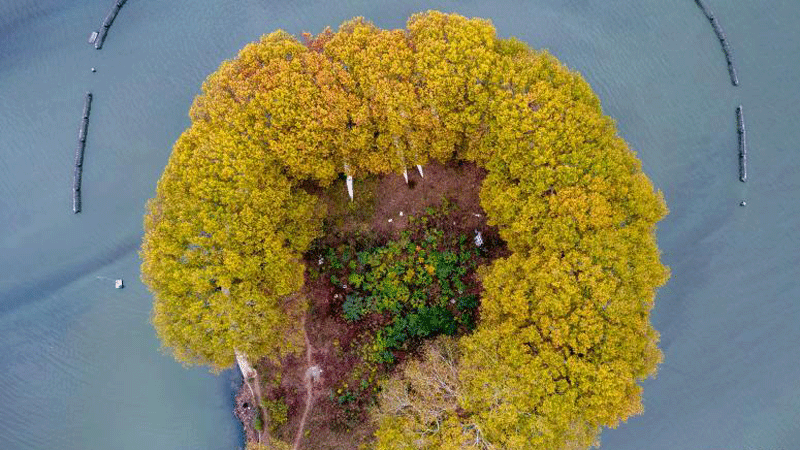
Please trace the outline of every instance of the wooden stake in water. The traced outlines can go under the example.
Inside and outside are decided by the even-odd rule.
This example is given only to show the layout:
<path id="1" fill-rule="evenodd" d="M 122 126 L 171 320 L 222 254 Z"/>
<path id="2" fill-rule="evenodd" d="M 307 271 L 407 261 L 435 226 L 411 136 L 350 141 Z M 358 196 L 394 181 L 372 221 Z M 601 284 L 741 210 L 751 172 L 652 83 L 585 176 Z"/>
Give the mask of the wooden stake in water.
<path id="1" fill-rule="evenodd" d="M 736 110 L 737 116 L 737 127 L 739 143 L 739 177 L 741 182 L 746 182 L 747 178 L 747 157 L 746 134 L 745 124 L 744 122 L 742 105 L 739 105 Z"/>

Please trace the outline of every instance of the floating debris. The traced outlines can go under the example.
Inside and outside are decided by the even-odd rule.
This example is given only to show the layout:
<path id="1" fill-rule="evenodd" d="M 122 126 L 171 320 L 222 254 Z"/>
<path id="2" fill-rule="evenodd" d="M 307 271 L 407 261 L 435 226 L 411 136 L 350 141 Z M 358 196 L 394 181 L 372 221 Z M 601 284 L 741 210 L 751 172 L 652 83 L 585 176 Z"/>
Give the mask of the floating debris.
<path id="1" fill-rule="evenodd" d="M 84 118 L 88 119 L 90 114 L 91 104 L 93 97 L 91 92 L 87 92 L 85 97 L 85 101 L 84 105 L 82 118 Z"/>
<path id="2" fill-rule="evenodd" d="M 95 40 L 94 44 L 95 48 L 95 49 L 100 50 L 106 37 L 108 30 L 107 28 L 103 27 L 100 28 L 99 34 Z"/>
<path id="3" fill-rule="evenodd" d="M 76 166 L 74 169 L 73 176 L 73 192 L 79 192 L 81 187 L 81 185 L 82 171 L 80 167 Z"/>

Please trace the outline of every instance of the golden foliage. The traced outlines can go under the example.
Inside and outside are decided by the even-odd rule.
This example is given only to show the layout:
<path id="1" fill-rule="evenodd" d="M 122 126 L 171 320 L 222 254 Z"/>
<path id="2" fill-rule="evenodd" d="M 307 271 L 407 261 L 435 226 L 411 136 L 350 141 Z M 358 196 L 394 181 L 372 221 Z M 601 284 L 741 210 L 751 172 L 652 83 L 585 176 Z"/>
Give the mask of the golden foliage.
<path id="1" fill-rule="evenodd" d="M 492 447 L 484 438 L 478 424 L 460 417 L 463 389 L 459 375 L 460 353 L 458 341 L 453 337 L 442 336 L 424 345 L 421 359 L 408 361 L 396 374 L 385 383 L 379 397 L 379 407 L 375 414 L 375 419 L 380 426 L 376 434 L 376 450 L 423 448 L 438 449 L 487 449 Z"/>
<path id="2" fill-rule="evenodd" d="M 286 298 L 301 288 L 303 269 L 298 257 L 320 231 L 317 201 L 298 187 L 305 182 L 329 185 L 347 165 L 351 174 L 401 172 L 406 166 L 455 157 L 474 161 L 489 171 L 480 192 L 482 206 L 513 254 L 484 268 L 481 320 L 475 333 L 455 343 L 439 341 L 387 383 L 378 417 L 377 448 L 579 449 L 594 444 L 600 427 L 614 425 L 641 411 L 639 381 L 654 374 L 661 357 L 649 318 L 656 290 L 669 275 L 660 262 L 654 234 L 655 225 L 666 213 L 665 205 L 586 82 L 547 53 L 534 51 L 515 39 L 498 39 L 491 22 L 432 11 L 411 16 L 405 30 L 381 30 L 360 17 L 302 42 L 279 30 L 248 46 L 207 79 L 190 112 L 193 123 L 176 144 L 146 218 L 142 273 L 156 297 L 153 321 L 163 342 L 181 361 L 205 363 L 219 369 L 231 364 L 234 347 L 253 357 L 278 356 L 294 348 L 290 316 L 299 308 L 286 306 Z"/>
<path id="3" fill-rule="evenodd" d="M 213 129 L 206 123 L 198 122 L 185 132 L 175 145 L 170 161 L 159 183 L 156 197 L 149 202 L 142 248 L 142 278 L 155 295 L 153 322 L 163 344 L 171 349 L 179 362 L 208 364 L 216 370 L 232 365 L 234 348 L 254 357 L 278 356 L 292 350 L 297 339 L 286 325 L 292 312 L 281 309 L 285 297 L 302 287 L 304 267 L 299 261 L 301 254 L 319 233 L 320 225 L 315 198 L 294 188 L 265 149 L 243 144 L 220 129 Z"/>

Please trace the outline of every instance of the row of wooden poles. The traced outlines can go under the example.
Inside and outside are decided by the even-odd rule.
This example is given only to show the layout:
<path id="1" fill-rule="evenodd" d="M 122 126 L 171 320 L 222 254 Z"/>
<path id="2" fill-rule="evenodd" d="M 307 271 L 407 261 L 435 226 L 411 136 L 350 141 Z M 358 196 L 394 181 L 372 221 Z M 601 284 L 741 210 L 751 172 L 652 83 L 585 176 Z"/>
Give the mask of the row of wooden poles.
<path id="1" fill-rule="evenodd" d="M 127 0 L 116 0 L 109 12 L 107 14 L 99 30 L 92 32 L 89 39 L 89 43 L 94 45 L 97 50 L 101 49 L 106 38 L 108 31 L 113 23 L 122 6 L 124 5 Z"/>
<path id="2" fill-rule="evenodd" d="M 72 206 L 73 212 L 77 214 L 81 211 L 81 190 L 83 163 L 92 101 L 93 97 L 91 92 L 86 92 L 80 128 L 78 134 L 78 140 L 77 147 L 75 151 L 73 173 L 73 185 Z M 116 0 L 112 7 L 105 17 L 101 27 L 99 31 L 93 31 L 89 39 L 89 43 L 94 45 L 97 50 L 101 49 L 109 30 L 121 8 L 125 4 L 127 0 Z"/>
<path id="3" fill-rule="evenodd" d="M 726 60 L 731 81 L 735 87 L 739 84 L 736 68 L 735 67 L 731 49 L 727 41 L 727 37 L 718 21 L 711 10 L 704 4 L 703 0 L 695 0 L 696 3 L 710 22 L 715 33 L 722 47 Z"/>
<path id="4" fill-rule="evenodd" d="M 741 182 L 745 182 L 747 178 L 747 156 L 746 133 L 742 104 L 736 108 L 737 120 L 737 126 L 739 149 L 739 177 Z"/>
<path id="5" fill-rule="evenodd" d="M 738 86 L 739 82 L 730 46 L 728 43 L 727 38 L 721 26 L 711 10 L 702 0 L 695 0 L 695 2 L 709 21 L 720 43 L 727 62 L 728 70 L 731 82 L 734 86 Z M 737 124 L 737 129 L 739 148 L 739 178 L 741 182 L 747 181 L 747 156 L 746 133 L 742 104 L 736 108 Z"/>
<path id="6" fill-rule="evenodd" d="M 78 144 L 75 152 L 73 178 L 73 212 L 78 214 L 81 210 L 81 192 L 82 170 L 83 161 L 89 122 L 89 117 L 91 108 L 92 96 L 92 92 L 87 92 L 85 98 L 81 123 L 78 134 Z"/>

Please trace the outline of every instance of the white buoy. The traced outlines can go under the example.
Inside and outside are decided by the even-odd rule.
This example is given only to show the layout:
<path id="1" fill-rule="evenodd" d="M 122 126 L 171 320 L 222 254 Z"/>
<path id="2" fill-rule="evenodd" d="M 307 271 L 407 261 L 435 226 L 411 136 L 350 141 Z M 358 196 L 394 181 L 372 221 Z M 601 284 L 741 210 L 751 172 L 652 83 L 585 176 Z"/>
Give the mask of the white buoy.
<path id="1" fill-rule="evenodd" d="M 401 216 L 403 216 L 403 212 L 401 210 L 399 213 L 399 216 L 403 217 Z"/>
<path id="2" fill-rule="evenodd" d="M 124 284 L 123 279 L 119 279 L 115 280 L 115 287 L 116 289 L 120 289 L 124 287 Z"/>
<path id="3" fill-rule="evenodd" d="M 424 175 L 423 170 L 421 165 L 418 165 L 416 166 L 419 172 L 421 177 L 424 178 Z"/>

